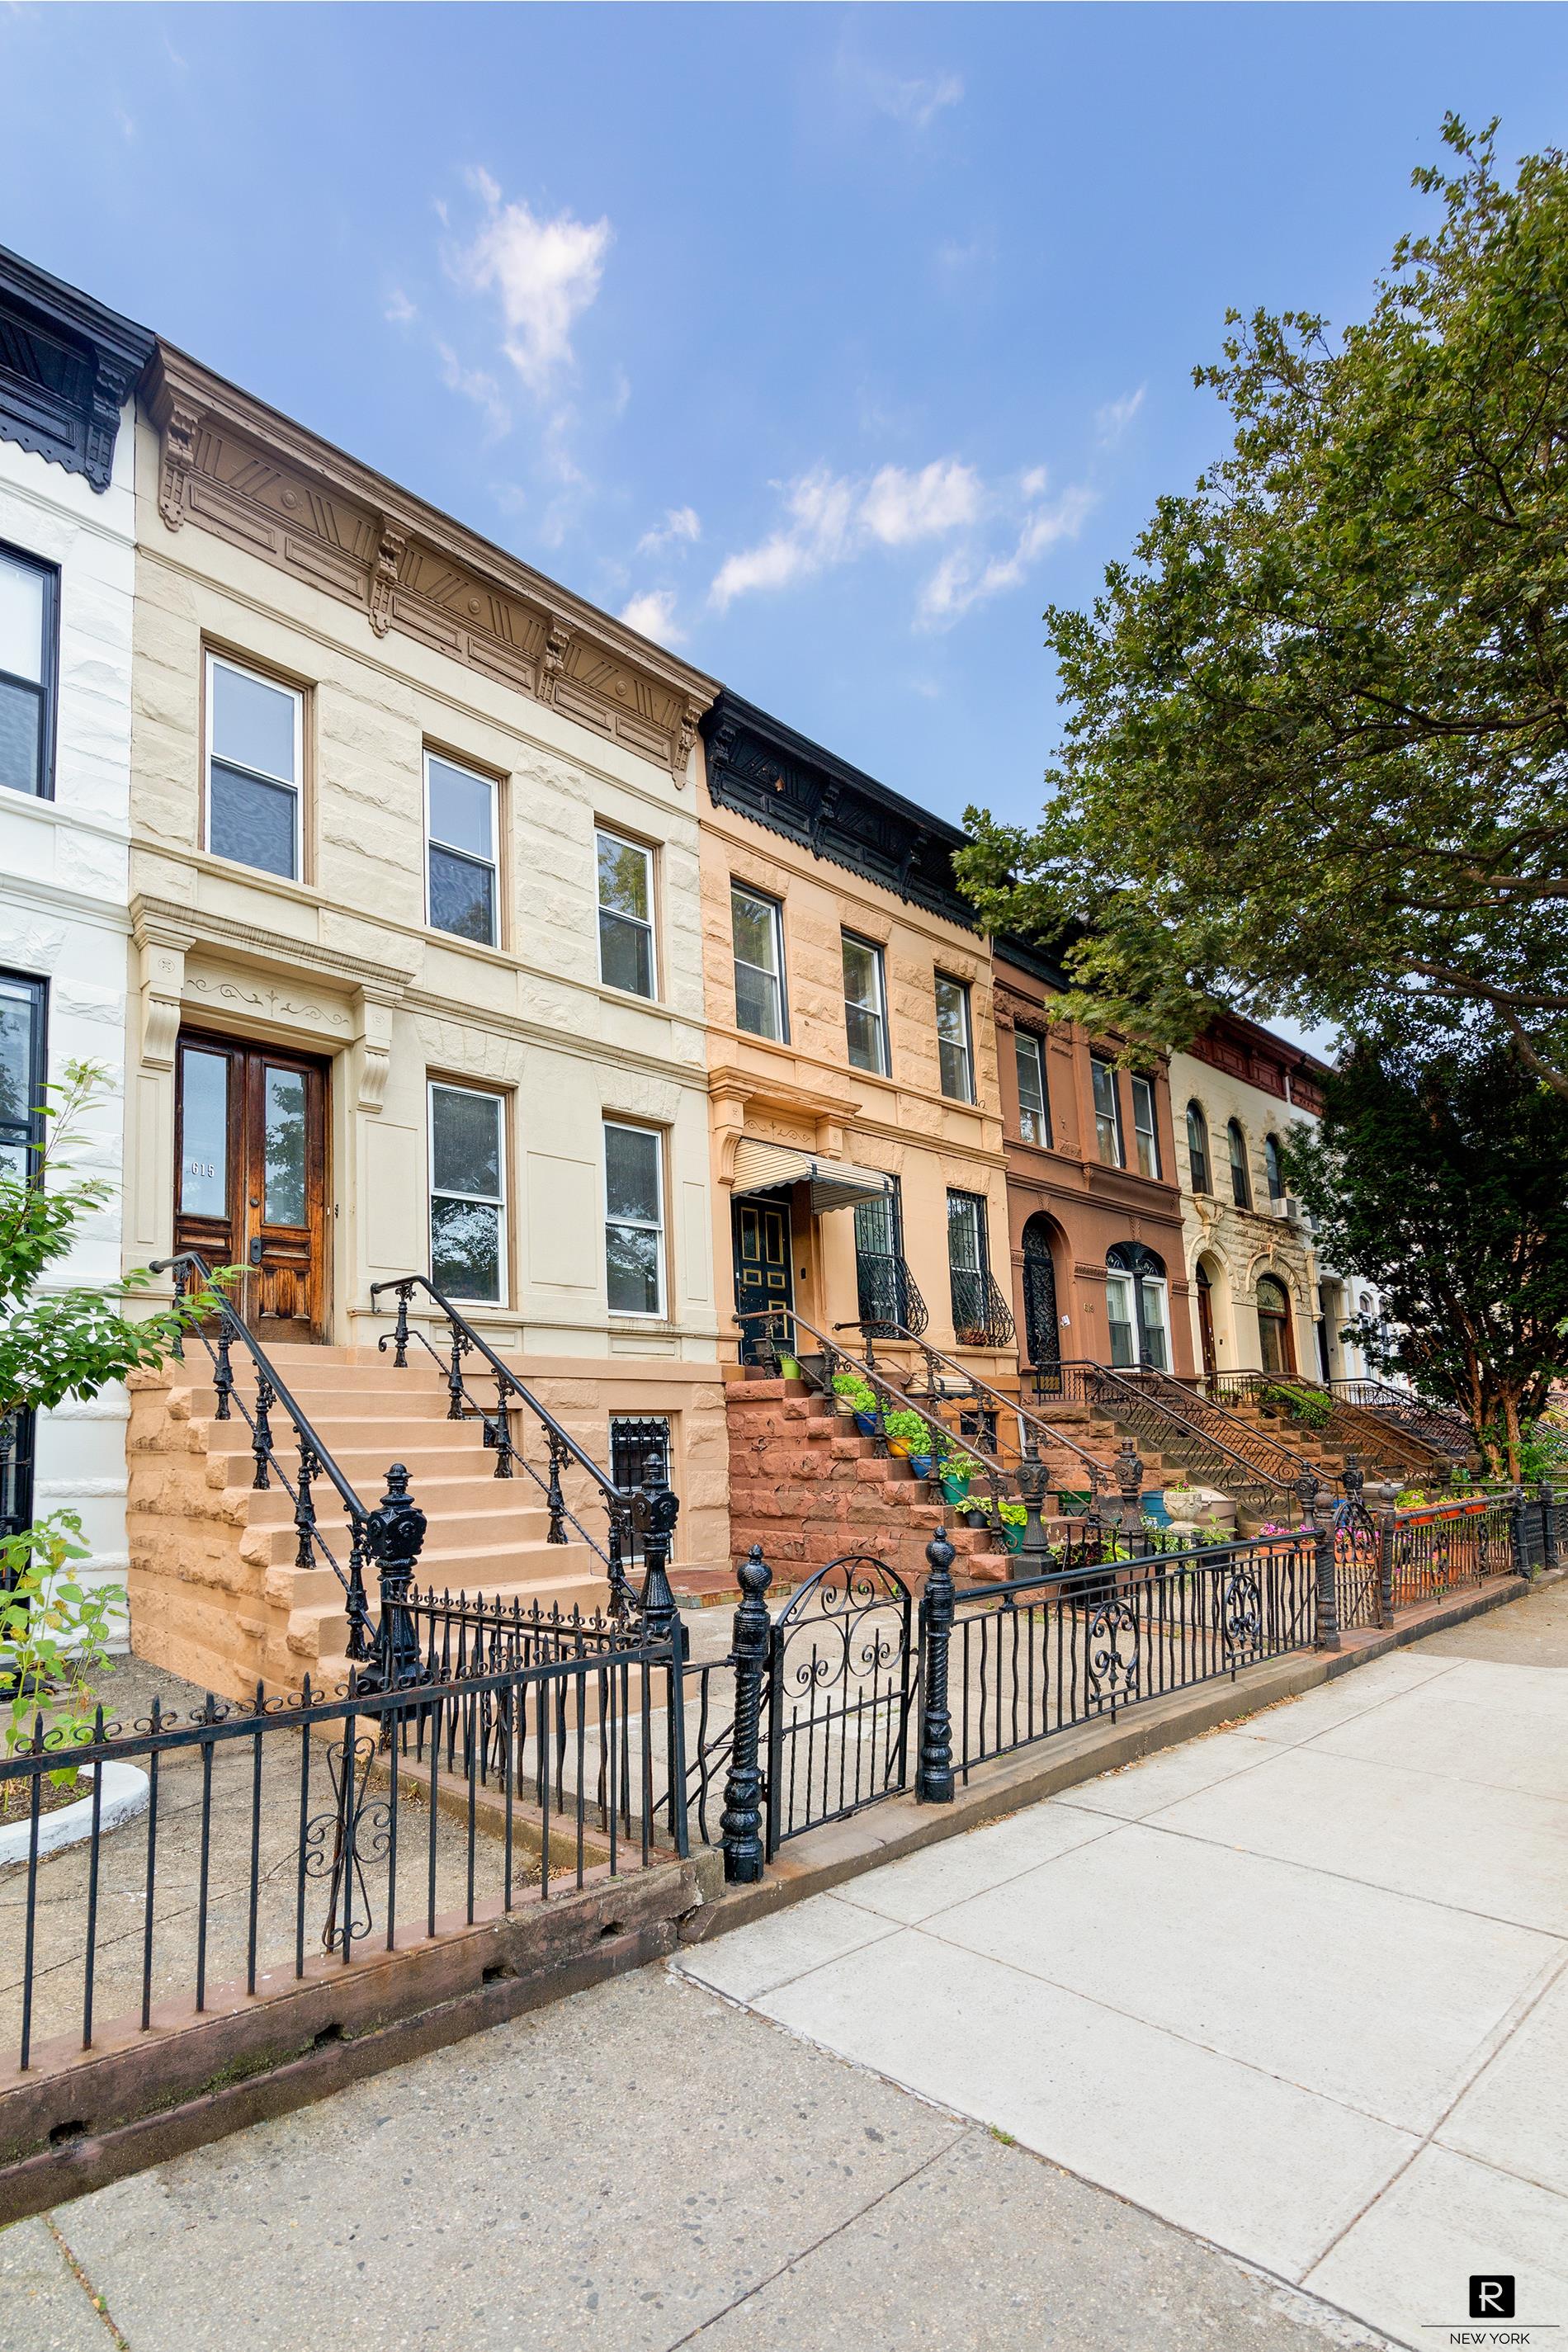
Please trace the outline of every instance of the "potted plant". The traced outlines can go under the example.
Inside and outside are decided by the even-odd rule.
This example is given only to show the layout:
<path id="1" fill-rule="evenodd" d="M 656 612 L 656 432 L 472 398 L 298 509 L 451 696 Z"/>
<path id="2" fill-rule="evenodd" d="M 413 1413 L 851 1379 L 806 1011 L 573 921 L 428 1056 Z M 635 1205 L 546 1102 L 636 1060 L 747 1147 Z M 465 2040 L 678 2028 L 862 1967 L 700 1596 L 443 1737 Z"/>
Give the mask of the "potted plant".
<path id="1" fill-rule="evenodd" d="M 1021 1502 L 1005 1499 L 998 1506 L 1000 1523 L 997 1529 L 1004 1549 L 1010 1554 L 1021 1551 L 1027 1517 L 1026 1507 Z"/>
<path id="2" fill-rule="evenodd" d="M 834 1391 L 851 1410 L 859 1429 L 866 1434 L 873 1434 L 876 1427 L 877 1399 L 870 1387 L 858 1374 L 846 1371 L 834 1375 L 832 1384 Z"/>
<path id="3" fill-rule="evenodd" d="M 959 1453 L 944 1456 L 941 1464 L 940 1472 L 941 1487 L 944 1500 L 952 1505 L 962 1505 L 968 1496 L 972 1479 L 980 1469 L 980 1465 L 969 1454 Z"/>
<path id="4" fill-rule="evenodd" d="M 931 1475 L 933 1441 L 931 1430 L 921 1415 L 909 1409 L 898 1409 L 884 1414 L 884 1430 L 892 1452 L 910 1460 L 911 1468 L 917 1476 L 928 1477 Z"/>

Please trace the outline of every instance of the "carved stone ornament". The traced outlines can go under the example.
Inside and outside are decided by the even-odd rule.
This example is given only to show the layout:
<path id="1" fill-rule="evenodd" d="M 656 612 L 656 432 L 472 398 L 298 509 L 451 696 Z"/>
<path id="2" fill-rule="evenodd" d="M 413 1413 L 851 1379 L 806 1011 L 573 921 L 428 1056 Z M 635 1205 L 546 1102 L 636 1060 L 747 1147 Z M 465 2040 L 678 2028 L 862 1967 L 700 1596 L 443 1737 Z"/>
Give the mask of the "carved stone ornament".
<path id="1" fill-rule="evenodd" d="M 163 435 L 158 506 L 161 515 L 168 529 L 178 530 L 184 522 L 186 482 L 196 460 L 196 437 L 202 419 L 200 410 L 175 400 Z"/>
<path id="2" fill-rule="evenodd" d="M 547 644 L 542 664 L 540 691 L 541 699 L 549 704 L 554 704 L 558 686 L 574 633 L 569 625 L 553 617 L 550 624 Z"/>
<path id="3" fill-rule="evenodd" d="M 384 636 L 391 625 L 393 592 L 398 582 L 399 568 L 407 547 L 407 536 L 384 520 L 379 537 L 369 587 L 369 615 L 372 627 L 377 636 Z"/>

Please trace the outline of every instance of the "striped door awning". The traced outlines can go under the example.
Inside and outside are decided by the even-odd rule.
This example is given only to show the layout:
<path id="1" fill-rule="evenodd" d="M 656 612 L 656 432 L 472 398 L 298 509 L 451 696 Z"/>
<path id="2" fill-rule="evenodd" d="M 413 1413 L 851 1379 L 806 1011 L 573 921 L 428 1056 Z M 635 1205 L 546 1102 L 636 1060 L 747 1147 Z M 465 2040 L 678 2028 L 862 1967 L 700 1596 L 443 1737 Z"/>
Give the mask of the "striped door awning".
<path id="1" fill-rule="evenodd" d="M 846 1162 L 823 1160 L 795 1147 L 743 1137 L 737 1149 L 732 1194 L 738 1198 L 799 1182 L 809 1183 L 811 1210 L 816 1214 L 882 1197 L 891 1190 L 891 1181 L 886 1174 Z"/>

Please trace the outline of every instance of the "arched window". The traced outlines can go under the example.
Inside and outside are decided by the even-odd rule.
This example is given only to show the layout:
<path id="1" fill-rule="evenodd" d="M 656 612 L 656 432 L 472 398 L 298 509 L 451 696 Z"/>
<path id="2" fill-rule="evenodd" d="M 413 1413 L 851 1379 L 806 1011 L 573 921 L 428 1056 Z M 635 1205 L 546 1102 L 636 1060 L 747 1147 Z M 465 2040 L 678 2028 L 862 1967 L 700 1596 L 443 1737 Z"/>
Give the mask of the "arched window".
<path id="1" fill-rule="evenodd" d="M 1208 1130 L 1205 1114 L 1197 1100 L 1191 1100 L 1186 1108 L 1186 1127 L 1192 1189 L 1194 1192 L 1206 1194 L 1212 1191 Z"/>
<path id="2" fill-rule="evenodd" d="M 1264 1275 L 1258 1280 L 1257 1299 L 1262 1370 L 1272 1375 L 1293 1375 L 1296 1370 L 1289 1297 L 1283 1284 L 1273 1276 Z"/>
<path id="3" fill-rule="evenodd" d="M 1277 1202 L 1285 1196 L 1279 1140 L 1272 1133 L 1265 1137 L 1264 1147 L 1265 1164 L 1270 1202 Z"/>
<path id="4" fill-rule="evenodd" d="M 1142 1244 L 1130 1242 L 1114 1244 L 1107 1253 L 1107 1308 L 1112 1368 L 1146 1367 L 1161 1370 L 1169 1370 L 1167 1290 L 1164 1262 Z"/>
<path id="5" fill-rule="evenodd" d="M 1234 1118 L 1228 1122 L 1227 1134 L 1232 1189 L 1235 1204 L 1241 1209 L 1250 1209 L 1252 1205 L 1246 1139 L 1240 1123 Z"/>

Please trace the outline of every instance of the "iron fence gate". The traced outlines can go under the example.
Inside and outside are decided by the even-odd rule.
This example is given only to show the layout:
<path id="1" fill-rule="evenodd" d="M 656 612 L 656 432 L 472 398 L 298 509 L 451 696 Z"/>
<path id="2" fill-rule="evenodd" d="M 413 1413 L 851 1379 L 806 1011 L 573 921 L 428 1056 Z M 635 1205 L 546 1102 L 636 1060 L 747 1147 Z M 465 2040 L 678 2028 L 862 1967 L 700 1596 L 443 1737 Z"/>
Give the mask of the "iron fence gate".
<path id="1" fill-rule="evenodd" d="M 908 1787 L 919 1665 L 915 1603 L 910 1590 L 894 1568 L 868 1555 L 847 1555 L 826 1565 L 795 1593 L 773 1625 L 763 1703 L 766 1751 L 766 1854 L 771 1859 L 783 1842 Z"/>

